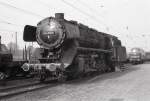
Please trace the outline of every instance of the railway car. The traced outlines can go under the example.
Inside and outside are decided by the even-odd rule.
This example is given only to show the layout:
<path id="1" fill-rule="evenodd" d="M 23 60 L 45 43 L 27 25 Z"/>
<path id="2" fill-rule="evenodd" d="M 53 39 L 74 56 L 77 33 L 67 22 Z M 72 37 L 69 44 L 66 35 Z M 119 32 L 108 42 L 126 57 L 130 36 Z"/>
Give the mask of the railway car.
<path id="1" fill-rule="evenodd" d="M 150 52 L 146 52 L 145 55 L 146 53 L 145 57 L 146 59 L 144 60 L 149 61 L 150 61 Z"/>
<path id="2" fill-rule="evenodd" d="M 9 68 L 7 68 L 9 63 L 12 62 L 13 58 L 12 54 L 11 54 L 5 45 L 6 44 L 2 44 L 1 41 L 1 35 L 0 37 L 0 80 L 4 79 L 6 75 L 6 73 L 8 69 Z"/>
<path id="3" fill-rule="evenodd" d="M 118 62 L 121 62 L 126 61 L 126 54 L 125 47 L 121 45 L 121 41 L 115 36 L 101 32 L 100 32 L 85 25 L 81 24 L 76 21 L 69 21 L 65 19 L 64 18 L 64 14 L 62 13 L 57 13 L 56 12 L 55 17 L 48 17 L 42 20 L 35 26 L 26 25 L 24 29 L 24 35 L 23 37 L 24 41 L 29 42 L 36 42 L 39 44 L 40 48 L 36 48 L 31 57 L 31 58 L 28 63 L 25 63 L 22 67 L 24 71 L 29 71 L 37 77 L 38 77 L 40 81 L 44 81 L 45 79 L 49 77 L 53 77 L 59 80 L 59 81 L 63 81 L 67 78 L 74 78 L 82 76 L 91 72 L 98 72 L 103 73 L 101 72 L 115 71 L 115 67 Z"/>
<path id="4" fill-rule="evenodd" d="M 146 58 L 145 51 L 143 49 L 137 48 L 132 48 L 130 53 L 129 54 L 129 59 L 130 63 L 135 64 L 143 63 L 144 62 Z"/>
<path id="5" fill-rule="evenodd" d="M 16 76 L 16 74 L 22 73 L 22 74 L 26 73 L 21 69 L 21 67 L 24 63 L 26 61 L 15 61 L 13 60 L 13 56 L 11 52 L 10 52 L 6 46 L 6 45 L 1 43 L 1 35 L 0 38 L 0 81 L 5 79 L 8 78 L 15 76 Z"/>

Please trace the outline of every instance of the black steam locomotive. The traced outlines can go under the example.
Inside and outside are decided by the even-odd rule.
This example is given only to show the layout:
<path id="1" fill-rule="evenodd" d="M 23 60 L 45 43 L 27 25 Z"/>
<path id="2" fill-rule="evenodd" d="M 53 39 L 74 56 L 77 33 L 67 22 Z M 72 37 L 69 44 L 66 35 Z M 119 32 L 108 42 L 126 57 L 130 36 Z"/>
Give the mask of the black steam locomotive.
<path id="1" fill-rule="evenodd" d="M 41 81 L 43 81 L 48 77 L 55 77 L 59 80 L 62 81 L 66 79 L 67 78 L 73 78 L 78 77 L 91 72 L 100 72 L 115 71 L 115 66 L 120 63 L 126 61 L 126 48 L 121 45 L 121 41 L 115 36 L 100 32 L 96 30 L 82 24 L 80 24 L 75 21 L 69 21 L 65 19 L 64 18 L 64 14 L 62 13 L 57 13 L 56 12 L 55 17 L 49 17 L 44 19 L 37 24 L 37 27 L 33 26 L 26 25 L 24 29 L 24 38 L 23 36 L 24 41 L 31 42 L 37 42 L 40 46 L 40 48 L 36 48 L 31 57 L 32 57 L 29 62 L 30 63 L 25 63 L 22 67 L 24 71 L 30 71 L 32 75 L 33 74 L 38 76 L 39 77 Z"/>

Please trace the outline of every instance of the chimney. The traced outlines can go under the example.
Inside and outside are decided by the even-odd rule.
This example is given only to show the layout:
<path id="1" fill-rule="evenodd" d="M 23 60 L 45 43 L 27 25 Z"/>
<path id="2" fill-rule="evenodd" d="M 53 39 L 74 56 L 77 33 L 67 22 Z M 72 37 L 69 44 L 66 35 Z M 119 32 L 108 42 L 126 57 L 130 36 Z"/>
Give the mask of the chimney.
<path id="1" fill-rule="evenodd" d="M 64 19 L 64 13 L 55 13 L 55 18 L 58 19 Z"/>

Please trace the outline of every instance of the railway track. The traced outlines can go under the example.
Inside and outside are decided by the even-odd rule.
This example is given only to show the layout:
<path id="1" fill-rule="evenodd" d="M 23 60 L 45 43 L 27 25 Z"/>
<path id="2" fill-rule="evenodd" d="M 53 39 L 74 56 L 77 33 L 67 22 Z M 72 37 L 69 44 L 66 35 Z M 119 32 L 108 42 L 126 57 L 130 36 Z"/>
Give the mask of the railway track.
<path id="1" fill-rule="evenodd" d="M 8 98 L 19 95 L 20 94 L 21 94 L 25 93 L 39 90 L 44 89 L 51 87 L 58 86 L 56 85 L 61 84 L 56 82 L 54 83 L 53 81 L 53 83 L 50 81 L 45 81 L 44 83 L 36 82 L 28 84 L 26 84 L 18 86 L 14 86 L 5 88 L 1 88 L 0 91 L 0 100 L 3 99 Z"/>
<path id="2" fill-rule="evenodd" d="M 54 82 L 54 80 L 50 80 L 48 81 L 43 82 L 45 83 L 41 82 L 43 83 L 37 82 L 33 82 L 20 85 L 10 86 L 11 87 L 0 88 L 0 100 L 3 99 L 8 98 L 19 95 L 20 94 L 21 94 L 25 93 L 39 90 L 44 89 L 51 87 L 57 86 L 57 85 L 61 83 L 57 82 Z M 121 69 L 125 70 L 128 69 L 126 68 L 132 64 L 127 64 Z M 72 80 L 70 81 L 65 82 L 67 83 L 72 82 L 77 80 Z"/>

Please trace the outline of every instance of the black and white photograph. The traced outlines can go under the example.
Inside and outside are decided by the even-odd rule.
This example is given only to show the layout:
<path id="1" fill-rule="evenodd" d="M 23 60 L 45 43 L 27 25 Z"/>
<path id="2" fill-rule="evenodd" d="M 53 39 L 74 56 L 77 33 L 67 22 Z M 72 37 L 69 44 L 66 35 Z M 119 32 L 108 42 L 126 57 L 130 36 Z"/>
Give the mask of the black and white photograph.
<path id="1" fill-rule="evenodd" d="M 0 0 L 0 101 L 150 101 L 150 0 Z"/>

